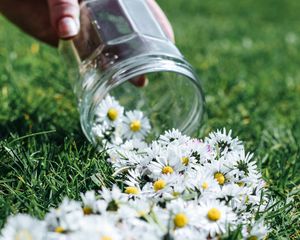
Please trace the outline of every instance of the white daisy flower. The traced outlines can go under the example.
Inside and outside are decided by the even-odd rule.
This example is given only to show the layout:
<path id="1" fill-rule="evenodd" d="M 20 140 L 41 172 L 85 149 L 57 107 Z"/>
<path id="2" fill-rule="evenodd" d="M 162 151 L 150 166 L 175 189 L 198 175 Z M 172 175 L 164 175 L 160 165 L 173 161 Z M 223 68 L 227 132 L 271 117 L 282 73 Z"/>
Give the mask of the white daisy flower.
<path id="1" fill-rule="evenodd" d="M 141 190 L 139 185 L 130 185 L 126 187 L 125 186 L 124 192 L 129 198 L 136 197 L 137 197 L 141 194 Z"/>
<path id="2" fill-rule="evenodd" d="M 107 95 L 101 102 L 95 112 L 96 118 L 96 123 L 99 123 L 105 126 L 112 126 L 116 127 L 122 121 L 124 109 L 115 98 L 109 95 Z"/>
<path id="3" fill-rule="evenodd" d="M 244 239 L 251 240 L 261 240 L 265 239 L 265 238 L 267 234 L 268 230 L 264 224 L 263 220 L 257 220 L 252 226 L 250 232 L 245 235 L 244 238 Z"/>
<path id="4" fill-rule="evenodd" d="M 106 189 L 108 188 L 103 188 L 100 194 L 103 199 L 107 204 L 107 211 L 117 211 L 119 207 L 119 204 L 126 201 L 126 198 L 119 188 L 115 185 L 112 188 L 112 190 Z"/>
<path id="5" fill-rule="evenodd" d="M 139 217 L 143 217 L 149 214 L 152 208 L 152 204 L 153 205 L 151 201 L 148 200 L 150 199 L 144 198 L 139 198 L 141 199 L 137 199 L 131 200 L 129 201 L 130 207 L 136 211 L 136 216 Z"/>
<path id="6" fill-rule="evenodd" d="M 131 221 L 124 221 L 121 226 L 123 239 L 138 240 L 142 239 L 145 240 L 156 240 L 161 239 L 163 238 L 164 230 L 163 231 L 165 222 L 160 220 L 162 220 L 161 210 L 159 213 L 155 208 L 155 210 L 151 212 L 152 218 L 150 216 L 143 215 L 143 221 L 142 219 L 134 218 L 129 220 Z M 152 217 L 154 216 L 155 216 L 155 221 Z"/>
<path id="7" fill-rule="evenodd" d="M 234 154 L 232 154 L 230 158 L 231 158 L 233 162 L 233 166 L 231 172 L 230 170 L 230 175 L 231 175 L 237 180 L 235 180 L 237 184 L 246 184 L 251 186 L 253 184 L 257 184 L 258 181 L 261 176 L 258 171 L 256 163 L 253 159 L 252 161 L 253 154 L 247 153 L 246 155 L 244 150 L 241 151 Z"/>
<path id="8" fill-rule="evenodd" d="M 209 234 L 211 238 L 219 234 L 225 233 L 227 229 L 227 227 L 231 226 L 231 229 L 234 229 L 236 217 L 231 208 L 227 207 L 225 204 L 220 202 L 216 200 L 211 200 L 207 201 L 200 201 L 200 207 L 198 211 L 199 215 L 199 222 L 197 226 L 200 228 L 204 228 Z"/>
<path id="9" fill-rule="evenodd" d="M 182 156 L 184 155 L 180 152 L 180 148 L 176 148 L 175 146 L 168 146 L 168 148 L 163 152 L 162 152 L 160 156 L 156 157 L 154 161 L 151 161 L 147 167 L 151 178 L 156 179 L 161 176 L 175 173 L 179 173 L 181 171 L 185 169 L 185 163 Z M 187 162 L 186 162 L 187 165 L 189 163 Z"/>
<path id="10" fill-rule="evenodd" d="M 231 135 L 232 131 L 230 129 L 228 133 L 226 133 L 226 129 L 224 127 L 223 131 L 219 130 L 216 131 L 209 134 L 209 137 L 205 138 L 205 142 L 207 142 L 212 148 L 212 150 L 220 155 L 225 155 L 229 153 L 243 150 L 243 146 L 241 140 L 240 142 L 238 138 L 232 138 Z"/>
<path id="11" fill-rule="evenodd" d="M 146 137 L 149 132 L 151 128 L 150 123 L 147 117 L 144 116 L 143 112 L 135 110 L 136 111 L 130 111 L 126 112 L 122 126 L 123 135 L 125 139 L 143 139 Z"/>
<path id="12" fill-rule="evenodd" d="M 57 233 L 53 232 L 48 232 L 46 238 L 43 239 L 50 240 L 70 240 L 69 236 L 66 234 Z"/>
<path id="13" fill-rule="evenodd" d="M 262 212 L 264 208 L 264 204 L 268 202 L 268 200 L 269 200 L 265 190 L 266 186 L 265 187 L 265 182 L 261 179 L 256 186 L 251 188 L 251 191 L 249 195 L 248 193 L 247 199 L 247 203 L 248 205 L 252 205 L 252 209 L 255 205 L 259 206 L 259 207 Z"/>
<path id="14" fill-rule="evenodd" d="M 119 126 L 113 127 L 115 126 L 108 126 L 101 123 L 97 123 L 99 124 L 94 124 L 93 128 L 92 126 L 92 131 L 96 142 L 101 144 L 104 145 L 108 145 L 109 148 L 111 145 L 115 146 L 120 145 L 123 141 L 121 138 L 120 128 Z"/>
<path id="15" fill-rule="evenodd" d="M 197 171 L 191 173 L 191 176 L 190 176 L 192 184 L 193 187 L 203 194 L 207 195 L 209 197 L 213 197 L 214 199 L 215 195 L 212 193 L 217 193 L 221 191 L 220 185 L 213 175 L 203 167 L 199 167 L 198 166 Z"/>
<path id="16" fill-rule="evenodd" d="M 171 130 L 165 131 L 165 133 L 159 137 L 159 138 L 158 142 L 162 145 L 169 145 L 170 143 L 174 143 L 178 145 L 184 144 L 188 142 L 190 139 L 191 138 L 187 136 L 182 134 L 179 130 L 175 129 L 173 129 Z"/>
<path id="17" fill-rule="evenodd" d="M 201 164 L 202 165 L 206 163 L 210 160 L 214 159 L 216 154 L 213 150 L 212 152 L 210 145 L 204 142 L 197 139 L 192 139 L 186 143 L 185 148 L 189 149 L 190 153 L 191 156 L 196 160 L 197 164 Z"/>
<path id="18" fill-rule="evenodd" d="M 149 146 L 149 147 L 145 149 L 145 152 L 146 154 L 144 158 L 145 158 L 145 163 L 149 163 L 156 160 L 156 158 L 160 157 L 162 154 L 162 153 L 166 151 L 166 147 L 161 145 L 161 144 L 156 141 L 153 141 Z"/>
<path id="19" fill-rule="evenodd" d="M 176 231 L 174 233 L 174 239 L 177 240 L 184 240 L 182 239 L 190 240 L 194 240 L 207 239 L 207 235 L 208 235 L 206 231 L 194 228 L 179 228 L 181 229 L 176 229 Z"/>
<path id="20" fill-rule="evenodd" d="M 149 145 L 145 142 L 138 139 L 130 139 L 132 140 L 128 140 L 123 143 L 121 147 L 126 150 L 130 151 L 134 151 L 138 153 L 145 153 L 145 150 L 148 146 Z"/>
<path id="21" fill-rule="evenodd" d="M 172 175 L 167 174 L 169 175 L 162 175 L 162 177 L 157 179 L 152 182 L 148 182 L 143 186 L 142 191 L 147 197 L 152 198 L 154 199 L 152 200 L 174 199 L 174 190 L 173 186 L 178 182 L 178 179 L 180 179 L 179 175 L 175 174 L 170 174 Z"/>
<path id="22" fill-rule="evenodd" d="M 182 199 L 175 199 L 177 200 L 170 201 L 167 205 L 167 210 L 169 210 L 171 214 L 171 223 L 175 230 L 177 227 L 177 229 L 186 227 L 190 224 L 191 220 L 191 216 L 192 212 L 188 210 L 191 210 L 191 208 L 188 208 L 188 202 L 187 202 Z"/>
<path id="23" fill-rule="evenodd" d="M 88 214 L 96 213 L 97 211 L 97 198 L 95 192 L 96 191 L 87 191 L 87 192 L 83 194 L 83 193 L 80 194 L 81 196 L 82 201 L 83 205 L 83 211 L 85 215 L 90 215 Z"/>
<path id="24" fill-rule="evenodd" d="M 1 232 L 0 239 L 3 240 L 17 240 L 15 239 L 30 240 L 32 239 L 37 240 L 44 240 L 46 235 L 46 230 L 45 223 L 36 219 L 33 218 L 28 215 L 22 214 L 17 214 L 19 215 L 11 216 L 9 217 L 4 227 Z"/>
<path id="25" fill-rule="evenodd" d="M 143 155 L 138 153 L 134 151 L 130 151 L 122 148 L 122 146 L 113 148 L 107 150 L 109 157 L 108 161 L 112 164 L 116 172 L 120 169 L 128 167 L 135 167 L 138 165 L 142 165 L 140 164 L 144 162 L 144 158 Z"/>
<path id="26" fill-rule="evenodd" d="M 126 180 L 124 182 L 125 186 L 126 184 L 127 186 L 125 189 L 125 193 L 130 194 L 131 190 L 137 194 L 139 194 L 141 191 L 140 187 L 143 181 L 141 173 L 143 171 L 139 168 L 135 169 L 132 169 L 128 170 L 128 172 L 126 176 Z"/>
<path id="27" fill-rule="evenodd" d="M 220 160 L 213 160 L 209 163 L 204 165 L 204 169 L 205 167 L 215 179 L 216 179 L 220 186 L 222 186 L 232 180 L 232 176 L 229 174 L 232 163 L 229 162 L 224 160 L 223 158 L 220 158 Z"/>
<path id="28" fill-rule="evenodd" d="M 81 237 L 85 237 L 84 239 L 107 240 L 119 240 L 123 239 L 120 231 L 117 227 L 116 224 L 113 219 L 107 216 L 91 215 L 89 215 L 84 217 L 80 223 L 80 230 L 76 233 L 72 235 L 72 233 L 69 238 L 73 240 L 82 239 Z"/>
<path id="29" fill-rule="evenodd" d="M 225 202 L 225 204 L 229 206 L 233 209 L 241 209 L 239 208 L 246 206 L 244 205 L 248 197 L 249 191 L 247 188 L 241 187 L 233 183 L 229 184 L 228 184 L 222 187 L 221 191 L 218 192 L 216 198 L 220 200 L 221 201 Z"/>
<path id="30" fill-rule="evenodd" d="M 62 233 L 70 231 L 74 231 L 78 229 L 80 222 L 80 221 L 83 217 L 84 214 L 82 210 L 81 203 L 65 198 L 58 208 L 57 209 L 51 208 L 49 214 L 48 212 L 45 218 L 45 219 L 48 229 L 53 232 Z"/>

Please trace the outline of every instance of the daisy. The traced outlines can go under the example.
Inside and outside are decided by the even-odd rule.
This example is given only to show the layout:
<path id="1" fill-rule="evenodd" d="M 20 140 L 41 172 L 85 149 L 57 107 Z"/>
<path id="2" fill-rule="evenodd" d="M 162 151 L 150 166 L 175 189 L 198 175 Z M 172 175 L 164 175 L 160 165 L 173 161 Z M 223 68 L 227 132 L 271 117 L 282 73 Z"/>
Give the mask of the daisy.
<path id="1" fill-rule="evenodd" d="M 230 129 L 228 133 L 226 133 L 226 129 L 224 127 L 223 131 L 219 130 L 216 131 L 209 134 L 209 137 L 208 137 L 204 140 L 211 146 L 213 151 L 217 153 L 221 156 L 233 152 L 242 150 L 243 148 L 242 142 L 237 138 L 232 138 L 231 135 L 232 131 Z"/>
<path id="2" fill-rule="evenodd" d="M 152 182 L 148 182 L 143 186 L 142 190 L 143 194 L 149 198 L 154 198 L 152 199 L 158 201 L 156 200 L 173 199 L 174 197 L 174 190 L 173 186 L 178 184 L 178 179 L 180 179 L 179 175 L 175 174 L 171 174 L 173 175 L 164 175 L 160 178 L 157 179 Z"/>
<path id="3" fill-rule="evenodd" d="M 96 118 L 96 122 L 101 124 L 105 126 L 116 126 L 122 121 L 124 109 L 115 98 L 109 95 L 107 95 L 101 102 L 99 106 L 97 107 L 95 111 Z"/>
<path id="4" fill-rule="evenodd" d="M 163 176 L 161 175 L 166 175 L 175 173 L 179 173 L 181 171 L 185 169 L 185 165 L 187 165 L 189 160 L 183 159 L 182 154 L 180 150 L 180 148 L 173 146 L 168 146 L 168 148 L 163 152 L 162 152 L 161 156 L 155 158 L 155 160 L 150 162 L 148 166 L 147 167 L 151 177 L 154 179 Z"/>
<path id="5" fill-rule="evenodd" d="M 244 150 L 243 150 L 239 152 L 231 155 L 232 161 L 234 162 L 231 172 L 230 170 L 230 175 L 231 175 L 236 179 L 235 181 L 239 184 L 246 184 L 250 185 L 255 184 L 257 183 L 260 176 L 259 171 L 258 173 L 256 162 L 252 159 L 253 155 L 254 154 L 247 153 L 246 155 Z"/>
<path id="6" fill-rule="evenodd" d="M 166 131 L 165 132 L 165 133 L 159 137 L 159 138 L 158 142 L 162 145 L 169 145 L 171 143 L 176 143 L 178 145 L 186 143 L 190 140 L 190 137 L 187 136 L 182 134 L 179 130 L 175 129 L 170 130 Z"/>
<path id="7" fill-rule="evenodd" d="M 136 169 L 129 169 L 126 176 L 126 180 L 124 182 L 126 185 L 131 186 L 135 186 L 140 184 L 142 180 L 142 173 L 138 167 L 138 169 L 134 168 Z"/>
<path id="8" fill-rule="evenodd" d="M 163 239 L 163 232 L 161 228 L 158 224 L 153 221 L 151 222 L 147 222 L 143 220 L 135 218 L 125 224 L 123 222 L 122 230 L 122 234 L 123 238 L 121 239 L 140 240 L 140 239 L 147 240 L 154 240 Z"/>
<path id="9" fill-rule="evenodd" d="M 198 212 L 199 214 L 199 221 L 198 226 L 199 228 L 203 228 L 209 233 L 210 237 L 213 237 L 217 235 L 217 234 L 221 234 L 226 232 L 227 227 L 232 226 L 232 228 L 235 224 L 236 215 L 233 213 L 232 209 L 228 207 L 223 203 L 220 202 L 216 200 L 210 200 L 208 201 L 200 201 L 200 207 Z"/>
<path id="10" fill-rule="evenodd" d="M 130 151 L 125 149 L 124 150 L 122 146 L 118 147 L 116 145 L 116 147 L 108 149 L 107 152 L 109 156 L 108 161 L 108 162 L 112 163 L 113 166 L 115 170 L 115 174 L 121 169 L 131 167 L 136 167 L 136 166 L 141 164 L 144 160 L 143 155 L 138 153 L 134 151 Z"/>
<path id="11" fill-rule="evenodd" d="M 136 110 L 134 111 L 130 111 L 126 112 L 123 123 L 122 128 L 124 138 L 129 140 L 130 139 L 141 139 L 141 140 L 145 138 L 149 132 L 151 128 L 150 123 L 147 117 L 145 117 L 143 113 L 140 111 Z"/>
<path id="12" fill-rule="evenodd" d="M 0 239 L 3 240 L 16 240 L 14 239 L 30 240 L 34 239 L 35 240 L 44 240 L 46 233 L 45 223 L 37 220 L 33 218 L 28 215 L 22 214 L 17 214 L 19 215 L 11 216 L 9 217 L 6 224 L 2 230 L 1 232 Z"/>
<path id="13" fill-rule="evenodd" d="M 176 231 L 174 233 L 174 239 L 177 240 L 184 240 L 182 239 L 190 240 L 194 240 L 207 239 L 207 235 L 208 235 L 206 231 L 198 229 L 192 228 L 179 228 L 181 229 L 176 229 Z"/>
<path id="14" fill-rule="evenodd" d="M 222 158 L 219 159 L 221 160 L 213 160 L 209 163 L 204 165 L 205 169 L 206 168 L 219 184 L 221 186 L 230 182 L 232 178 L 231 175 L 229 175 L 231 163 L 227 161 L 223 161 L 225 160 Z"/>
<path id="15" fill-rule="evenodd" d="M 70 239 L 78 239 L 74 236 L 80 237 L 86 237 L 84 238 L 77 238 L 80 239 L 89 239 L 94 240 L 92 239 L 103 240 L 121 240 L 122 236 L 120 231 L 117 227 L 116 224 L 113 219 L 107 216 L 91 215 L 89 215 L 84 217 L 84 218 L 81 222 L 79 233 L 74 234 L 74 235 L 75 236 L 70 235 Z"/>
<path id="16" fill-rule="evenodd" d="M 258 220 L 253 224 L 249 233 L 245 234 L 244 239 L 251 240 L 262 240 L 266 238 L 267 232 L 268 231 L 266 227 L 263 222 L 263 220 Z"/>
<path id="17" fill-rule="evenodd" d="M 45 218 L 45 219 L 48 229 L 53 232 L 59 233 L 63 233 L 71 231 L 74 231 L 78 229 L 80 222 L 80 221 L 83 217 L 84 214 L 82 210 L 81 203 L 65 198 L 58 208 L 57 209 L 51 208 L 49 214 L 48 212 Z"/>
<path id="18" fill-rule="evenodd" d="M 88 214 L 96 213 L 97 207 L 97 199 L 95 193 L 95 191 L 89 191 L 87 192 L 83 194 L 83 193 L 80 194 L 81 196 L 82 201 L 83 205 L 83 211 L 85 215 L 90 215 Z"/>
<path id="19" fill-rule="evenodd" d="M 130 207 L 135 210 L 137 218 L 138 217 L 143 217 L 149 214 L 151 210 L 152 206 L 151 200 L 150 202 L 147 198 L 141 197 L 143 198 L 131 200 L 129 203 L 130 203 Z"/>
<path id="20" fill-rule="evenodd" d="M 47 235 L 48 236 L 44 239 L 49 240 L 70 240 L 68 235 L 67 234 L 63 234 L 52 232 L 48 232 Z"/>
<path id="21" fill-rule="evenodd" d="M 224 201 L 226 204 L 234 209 L 238 209 L 242 207 L 244 207 L 245 202 L 246 202 L 249 190 L 247 188 L 241 187 L 233 183 L 229 184 L 228 184 L 222 187 L 221 191 L 220 191 L 216 194 L 216 198 L 220 200 L 220 201 Z"/>
<path id="22" fill-rule="evenodd" d="M 199 211 L 201 211 L 201 207 L 194 201 L 186 201 L 182 199 L 176 199 L 167 203 L 167 209 L 170 213 L 170 226 L 174 231 L 174 236 L 186 236 L 187 239 L 196 239 L 196 236 L 201 236 L 204 240 L 208 234 L 206 230 L 202 228 L 198 228 L 199 220 Z"/>
<path id="23" fill-rule="evenodd" d="M 167 212 L 158 207 L 151 207 L 151 213 L 147 214 L 141 212 L 140 218 L 134 218 L 129 221 L 124 221 L 121 227 L 123 239 L 127 239 L 138 240 L 142 239 L 145 240 L 154 240 L 163 239 L 163 236 L 166 230 L 167 220 Z M 144 204 L 141 201 L 140 203 Z"/>
<path id="24" fill-rule="evenodd" d="M 209 145 L 206 143 L 197 139 L 192 139 L 186 143 L 184 147 L 188 149 L 189 149 L 190 153 L 191 156 L 194 157 L 197 163 L 202 165 L 215 158 L 215 152 L 211 150 L 210 145 Z"/>
<path id="25" fill-rule="evenodd" d="M 110 126 L 104 125 L 101 123 L 97 123 L 99 124 L 94 124 L 92 128 L 92 132 L 96 142 L 101 144 L 104 145 L 108 145 L 108 147 L 112 145 L 114 146 L 119 145 L 124 141 L 121 139 L 120 128 L 119 126 Z"/>
<path id="26" fill-rule="evenodd" d="M 130 151 L 134 151 L 138 153 L 145 153 L 145 150 L 148 146 L 149 145 L 145 142 L 138 139 L 132 139 L 127 141 L 121 146 L 121 148 Z"/>
<path id="27" fill-rule="evenodd" d="M 221 191 L 221 189 L 219 183 L 209 171 L 207 173 L 206 168 L 202 167 L 198 167 L 196 171 L 192 173 L 190 177 L 191 179 L 192 186 L 203 195 L 204 194 L 208 196 L 213 196 L 215 195 L 211 193 L 216 193 Z"/>
<path id="28" fill-rule="evenodd" d="M 103 199 L 107 204 L 107 211 L 117 211 L 119 207 L 119 204 L 126 201 L 126 198 L 119 188 L 115 185 L 112 188 L 112 190 L 106 189 L 108 188 L 103 188 L 100 194 Z"/>
<path id="29" fill-rule="evenodd" d="M 145 162 L 151 163 L 149 162 L 154 161 L 156 160 L 156 158 L 160 157 L 163 153 L 164 152 L 166 151 L 166 147 L 161 145 L 158 141 L 153 141 L 149 146 L 149 147 L 145 149 Z"/>
<path id="30" fill-rule="evenodd" d="M 172 224 L 174 229 L 179 228 L 183 228 L 188 226 L 191 220 L 190 219 L 190 215 L 191 213 L 187 207 L 188 203 L 181 199 L 176 199 L 167 204 L 167 209 L 170 211 L 172 220 L 171 223 Z"/>

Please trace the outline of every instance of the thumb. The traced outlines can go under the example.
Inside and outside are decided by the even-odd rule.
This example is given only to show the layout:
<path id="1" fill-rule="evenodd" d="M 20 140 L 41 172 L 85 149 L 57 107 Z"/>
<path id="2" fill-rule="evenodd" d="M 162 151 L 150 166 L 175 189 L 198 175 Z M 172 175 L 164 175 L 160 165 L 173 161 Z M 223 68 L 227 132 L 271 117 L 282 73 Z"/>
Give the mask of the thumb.
<path id="1" fill-rule="evenodd" d="M 48 0 L 49 9 L 50 13 L 51 23 L 57 34 L 59 38 L 67 39 L 68 38 L 74 37 L 79 31 L 80 24 L 79 21 L 79 12 L 80 12 L 78 0 Z"/>

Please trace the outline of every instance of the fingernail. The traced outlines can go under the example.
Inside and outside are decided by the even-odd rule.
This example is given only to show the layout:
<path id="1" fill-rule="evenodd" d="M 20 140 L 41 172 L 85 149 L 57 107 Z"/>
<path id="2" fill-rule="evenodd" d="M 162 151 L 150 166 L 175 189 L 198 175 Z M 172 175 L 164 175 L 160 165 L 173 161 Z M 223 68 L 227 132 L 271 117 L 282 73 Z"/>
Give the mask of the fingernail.
<path id="1" fill-rule="evenodd" d="M 147 77 L 143 75 L 141 76 L 140 76 L 130 80 L 136 87 L 145 87 L 147 86 L 149 82 Z"/>
<path id="2" fill-rule="evenodd" d="M 63 17 L 59 22 L 58 29 L 60 38 L 69 38 L 74 36 L 78 34 L 79 29 L 78 25 L 77 25 L 75 20 L 71 17 Z"/>
<path id="3" fill-rule="evenodd" d="M 146 76 L 143 87 L 145 87 L 149 84 L 149 80 Z"/>

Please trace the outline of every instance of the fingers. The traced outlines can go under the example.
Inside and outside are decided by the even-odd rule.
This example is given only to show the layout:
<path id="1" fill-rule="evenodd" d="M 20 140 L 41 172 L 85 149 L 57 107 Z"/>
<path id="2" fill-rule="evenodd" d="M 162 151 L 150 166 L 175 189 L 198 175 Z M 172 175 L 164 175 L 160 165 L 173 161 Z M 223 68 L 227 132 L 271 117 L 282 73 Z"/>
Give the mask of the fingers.
<path id="1" fill-rule="evenodd" d="M 67 39 L 76 36 L 79 31 L 80 24 L 79 21 L 79 13 L 80 11 L 79 7 L 78 0 L 48 0 L 48 2 L 50 13 L 51 23 L 60 38 L 65 39 Z"/>
<path id="2" fill-rule="evenodd" d="M 171 41 L 175 42 L 175 39 L 173 30 L 171 25 L 169 21 L 166 16 L 162 10 L 156 2 L 155 0 L 148 0 L 148 3 L 151 9 L 158 20 L 160 22 L 161 26 L 166 34 L 170 39 Z"/>
<path id="3" fill-rule="evenodd" d="M 130 80 L 131 83 L 133 84 L 137 87 L 143 87 L 147 86 L 149 80 L 148 79 L 145 75 L 141 75 L 141 76 L 136 77 Z"/>

